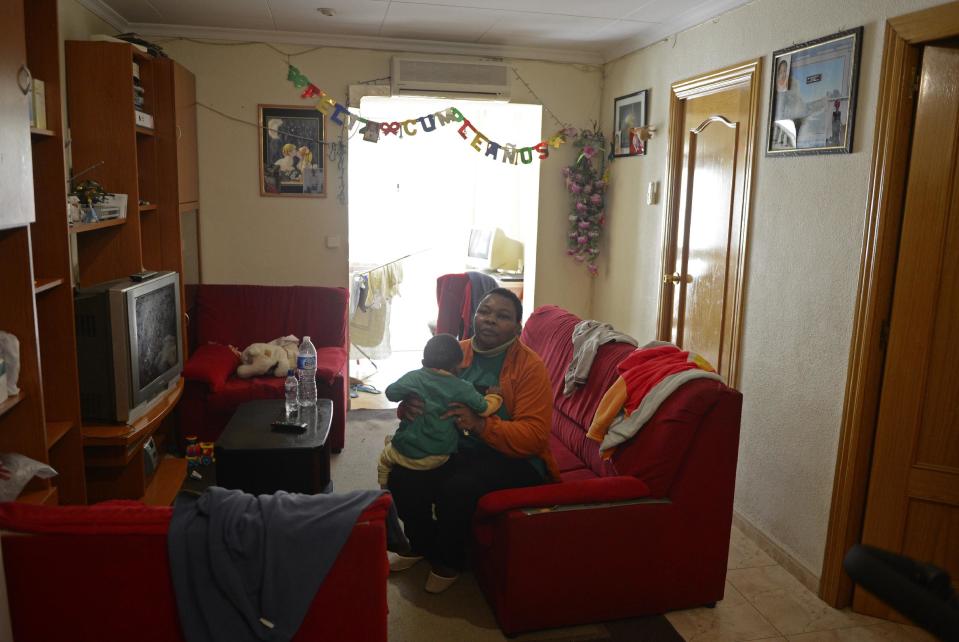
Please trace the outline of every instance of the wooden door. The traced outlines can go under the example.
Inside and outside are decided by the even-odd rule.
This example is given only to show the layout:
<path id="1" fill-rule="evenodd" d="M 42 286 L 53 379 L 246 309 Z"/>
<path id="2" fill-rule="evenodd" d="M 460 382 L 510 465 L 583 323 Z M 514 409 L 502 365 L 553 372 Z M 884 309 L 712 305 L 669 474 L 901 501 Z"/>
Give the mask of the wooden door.
<path id="1" fill-rule="evenodd" d="M 959 116 L 959 47 L 925 47 L 920 83 L 889 332 L 863 532 L 863 543 L 939 565 L 951 574 L 954 586 L 959 589 L 959 397 L 956 386 L 956 365 L 959 361 Z M 894 617 L 890 608 L 857 587 L 853 603 L 857 611 L 881 617 Z"/>
<path id="2" fill-rule="evenodd" d="M 755 77 L 760 65 L 758 61 L 673 86 L 676 103 L 670 117 L 674 128 L 671 165 L 674 169 L 667 226 L 660 325 L 660 336 L 687 350 L 699 353 L 712 363 L 731 385 L 735 385 L 742 283 L 751 162 L 758 104 L 758 83 Z"/>
<path id="3" fill-rule="evenodd" d="M 174 61 L 173 68 L 177 146 L 177 167 L 179 198 L 179 203 L 184 204 L 188 203 L 196 204 L 198 200 L 197 124 L 196 96 L 195 79 L 192 73 Z M 195 205 L 190 209 L 195 209 Z"/>
<path id="4" fill-rule="evenodd" d="M 6 0 L 0 4 L 0 204 L 0 229 L 28 224 L 34 221 L 34 208 L 31 147 L 29 117 L 29 103 L 32 99 L 32 81 L 26 62 L 23 4 L 21 0 Z M 49 82 L 58 82 L 57 78 Z"/>

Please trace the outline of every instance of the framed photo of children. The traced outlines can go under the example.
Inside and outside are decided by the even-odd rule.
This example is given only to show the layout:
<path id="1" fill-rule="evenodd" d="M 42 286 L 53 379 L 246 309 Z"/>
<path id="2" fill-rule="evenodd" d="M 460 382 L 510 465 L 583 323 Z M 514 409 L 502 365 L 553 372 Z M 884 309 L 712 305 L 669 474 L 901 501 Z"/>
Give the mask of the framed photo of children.
<path id="1" fill-rule="evenodd" d="M 642 155 L 646 154 L 645 142 L 640 140 L 635 131 L 647 125 L 647 105 L 648 90 L 642 90 L 614 99 L 614 153 L 616 157 Z"/>
<path id="2" fill-rule="evenodd" d="M 323 141 L 325 132 L 323 114 L 312 107 L 268 105 L 259 105 L 259 166 L 260 196 L 326 197 L 326 184 Z"/>
<path id="3" fill-rule="evenodd" d="M 769 118 L 766 156 L 787 156 L 807 154 L 851 153 L 852 148 L 863 31 L 862 26 L 773 52 Z"/>

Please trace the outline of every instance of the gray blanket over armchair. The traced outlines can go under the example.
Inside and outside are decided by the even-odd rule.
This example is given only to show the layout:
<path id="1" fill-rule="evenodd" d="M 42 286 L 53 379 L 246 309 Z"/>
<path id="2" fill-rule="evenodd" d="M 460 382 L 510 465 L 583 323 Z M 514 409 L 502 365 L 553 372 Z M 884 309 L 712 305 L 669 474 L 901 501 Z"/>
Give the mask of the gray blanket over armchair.
<path id="1" fill-rule="evenodd" d="M 349 536 L 358 517 L 384 491 L 359 491 L 335 495 L 292 494 L 280 491 L 272 495 L 253 496 L 242 491 L 211 487 L 198 497 L 179 497 L 169 527 L 168 544 L 171 572 L 183 635 L 188 642 L 242 642 L 289 640 L 295 635 L 316 593 Z M 401 551 L 408 547 L 392 505 L 387 520 L 388 548 Z"/>

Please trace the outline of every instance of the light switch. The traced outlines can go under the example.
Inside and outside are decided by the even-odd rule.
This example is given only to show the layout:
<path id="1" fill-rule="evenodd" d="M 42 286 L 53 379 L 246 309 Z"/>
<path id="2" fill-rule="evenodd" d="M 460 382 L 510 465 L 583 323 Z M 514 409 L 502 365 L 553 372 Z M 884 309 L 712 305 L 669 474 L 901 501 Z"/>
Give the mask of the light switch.
<path id="1" fill-rule="evenodd" d="M 340 243 L 340 237 L 335 235 L 326 236 L 326 247 L 331 249 L 339 247 Z"/>
<path id="2" fill-rule="evenodd" d="M 655 205 L 658 201 L 658 193 L 659 185 L 658 181 L 653 181 L 648 184 L 646 202 L 650 205 Z"/>

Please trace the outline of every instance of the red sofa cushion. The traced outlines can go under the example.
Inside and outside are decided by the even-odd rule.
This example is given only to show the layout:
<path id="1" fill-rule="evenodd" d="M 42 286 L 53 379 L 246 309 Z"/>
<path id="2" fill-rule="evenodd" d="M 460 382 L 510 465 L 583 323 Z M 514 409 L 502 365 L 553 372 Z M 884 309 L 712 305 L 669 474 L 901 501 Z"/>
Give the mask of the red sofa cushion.
<path id="1" fill-rule="evenodd" d="M 301 339 L 307 334 L 316 348 L 330 346 L 342 347 L 347 345 L 348 292 L 343 288 L 292 286 L 265 286 L 204 284 L 198 290 L 196 304 L 197 341 L 200 346 L 210 342 L 235 345 L 240 350 L 255 342 L 267 342 L 291 333 Z M 331 310 L 340 312 L 331 318 Z"/>
<path id="2" fill-rule="evenodd" d="M 137 501 L 127 500 L 113 500 L 89 506 L 59 506 L 55 507 L 25 504 L 16 502 L 0 503 L 0 528 L 19 532 L 57 534 L 139 534 L 166 534 L 172 514 L 172 507 L 149 506 Z"/>
<path id="3" fill-rule="evenodd" d="M 228 346 L 220 344 L 207 344 L 199 347 L 192 353 L 183 368 L 183 376 L 188 379 L 197 380 L 208 384 L 213 392 L 220 391 L 229 377 L 235 373 L 240 360 Z"/>
<path id="4" fill-rule="evenodd" d="M 346 348 L 340 347 L 317 347 L 317 367 L 316 380 L 331 384 L 337 375 L 345 372 L 348 357 Z"/>

